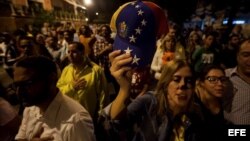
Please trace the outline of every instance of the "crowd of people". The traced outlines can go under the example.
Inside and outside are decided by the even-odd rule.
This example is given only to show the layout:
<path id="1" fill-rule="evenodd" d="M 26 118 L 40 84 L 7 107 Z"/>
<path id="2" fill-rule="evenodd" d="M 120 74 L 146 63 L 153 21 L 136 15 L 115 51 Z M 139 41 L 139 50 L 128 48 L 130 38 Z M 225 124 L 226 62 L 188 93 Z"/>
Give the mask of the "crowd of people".
<path id="1" fill-rule="evenodd" d="M 116 12 L 112 18 L 110 26 L 106 24 L 96 26 L 88 25 L 83 25 L 77 29 L 70 22 L 65 25 L 45 22 L 39 31 L 34 31 L 32 27 L 19 29 L 13 33 L 4 32 L 0 34 L 0 42 L 1 64 L 14 83 L 6 88 L 1 83 L 0 92 L 0 138 L 4 141 L 18 140 L 69 141 L 167 141 L 194 141 L 223 140 L 226 127 L 232 125 L 250 125 L 250 39 L 242 35 L 241 26 L 237 25 L 228 33 L 223 33 L 210 27 L 203 29 L 196 28 L 187 30 L 185 36 L 177 24 L 168 24 L 160 7 L 151 2 L 134 1 L 124 4 Z M 125 15 L 129 13 L 133 16 L 130 20 Z M 13 89 L 12 94 L 7 89 Z M 13 108 L 16 104 L 19 108 Z"/>

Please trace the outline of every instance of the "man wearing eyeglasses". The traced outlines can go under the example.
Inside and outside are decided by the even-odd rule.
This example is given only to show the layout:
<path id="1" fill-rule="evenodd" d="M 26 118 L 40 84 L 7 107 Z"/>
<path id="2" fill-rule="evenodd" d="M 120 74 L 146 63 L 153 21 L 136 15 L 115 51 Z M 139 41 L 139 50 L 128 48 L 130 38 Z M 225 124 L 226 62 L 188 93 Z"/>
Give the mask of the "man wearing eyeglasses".
<path id="1" fill-rule="evenodd" d="M 56 86 L 56 83 L 58 79 L 57 68 L 54 62 L 53 62 L 47 58 L 38 56 L 36 57 L 27 57 L 19 61 L 15 64 L 14 71 L 14 83 L 17 89 L 17 93 L 22 101 L 26 107 L 24 111 L 23 116 L 22 123 L 16 136 L 15 139 L 19 141 L 87 141 L 95 141 L 95 139 L 92 120 L 88 112 L 79 104 L 72 99 L 67 96 L 61 94 L 59 90 Z"/>
<path id="2" fill-rule="evenodd" d="M 237 65 L 235 68 L 229 69 L 226 70 L 227 75 L 230 79 L 233 84 L 233 91 L 234 93 L 232 98 L 226 101 L 224 101 L 229 103 L 229 105 L 227 105 L 231 108 L 226 108 L 224 114 L 226 119 L 237 125 L 250 125 L 250 39 L 246 39 L 248 40 L 243 41 L 237 52 Z"/>

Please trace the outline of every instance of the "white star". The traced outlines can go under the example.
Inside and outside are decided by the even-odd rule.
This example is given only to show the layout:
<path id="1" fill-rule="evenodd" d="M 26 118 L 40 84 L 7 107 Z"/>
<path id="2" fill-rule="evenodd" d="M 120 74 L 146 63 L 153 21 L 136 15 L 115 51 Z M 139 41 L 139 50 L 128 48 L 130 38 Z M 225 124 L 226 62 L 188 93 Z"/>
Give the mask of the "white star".
<path id="1" fill-rule="evenodd" d="M 136 30 L 135 28 L 136 34 L 141 34 L 141 30 L 139 26 Z"/>
<path id="2" fill-rule="evenodd" d="M 130 40 L 130 42 L 135 42 L 133 43 L 137 42 L 135 41 L 136 39 L 133 34 L 130 38 L 129 36 Z"/>
<path id="3" fill-rule="evenodd" d="M 142 23 L 141 21 L 142 26 L 146 26 L 147 21 L 144 19 L 143 19 Z"/>
<path id="4" fill-rule="evenodd" d="M 144 13 L 141 9 L 138 11 L 138 15 L 142 15 Z"/>
<path id="5" fill-rule="evenodd" d="M 134 7 L 138 9 L 138 8 L 141 6 L 137 5 Z"/>
<path id="6" fill-rule="evenodd" d="M 126 50 L 124 50 L 125 52 L 125 54 L 130 54 L 132 51 L 128 46 Z"/>
<path id="7" fill-rule="evenodd" d="M 138 60 L 139 62 L 140 58 L 137 58 L 135 54 L 133 58 L 132 64 L 136 64 L 139 65 Z"/>

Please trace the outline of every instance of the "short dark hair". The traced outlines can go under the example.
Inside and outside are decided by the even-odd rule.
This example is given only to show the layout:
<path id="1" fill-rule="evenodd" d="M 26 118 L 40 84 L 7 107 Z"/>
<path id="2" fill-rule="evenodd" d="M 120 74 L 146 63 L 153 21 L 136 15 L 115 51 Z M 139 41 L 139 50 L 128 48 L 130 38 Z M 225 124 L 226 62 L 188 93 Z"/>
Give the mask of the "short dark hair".
<path id="1" fill-rule="evenodd" d="M 79 30 L 79 34 L 86 35 L 84 36 L 90 37 L 93 32 L 92 32 L 91 28 L 87 25 L 82 25 Z M 83 32 L 82 27 L 86 28 L 85 29 L 85 32 Z"/>
<path id="2" fill-rule="evenodd" d="M 110 26 L 109 26 L 105 24 L 104 24 L 100 26 L 100 31 L 104 26 L 107 30 L 108 34 L 111 34 L 112 32 Z"/>
<path id="3" fill-rule="evenodd" d="M 240 42 L 240 46 L 237 48 L 236 49 L 237 55 L 239 53 L 241 48 L 242 48 L 243 44 L 248 43 L 250 43 L 250 38 L 246 38 L 248 39 L 245 39 Z"/>
<path id="4" fill-rule="evenodd" d="M 37 75 L 39 75 L 39 78 L 45 78 L 49 76 L 54 73 L 55 74 L 57 75 L 57 67 L 55 63 L 53 61 L 46 57 L 42 56 L 27 56 L 29 57 L 25 57 L 17 62 L 16 62 L 15 66 L 17 67 L 21 67 L 34 70 Z"/>
<path id="5" fill-rule="evenodd" d="M 81 52 L 85 53 L 84 50 L 85 48 L 83 44 L 79 42 L 71 42 L 70 44 L 76 45 L 77 49 Z"/>
<path id="6" fill-rule="evenodd" d="M 239 39 L 239 35 L 235 34 L 236 33 L 233 33 L 229 34 L 229 40 L 230 40 L 234 37 L 238 37 Z"/>
<path id="7" fill-rule="evenodd" d="M 212 64 L 207 64 L 209 65 L 205 65 L 201 72 L 200 72 L 198 77 L 200 78 L 197 78 L 201 81 L 204 81 L 206 79 L 206 75 L 213 69 L 220 70 L 225 74 L 225 72 L 223 68 L 221 66 Z"/>

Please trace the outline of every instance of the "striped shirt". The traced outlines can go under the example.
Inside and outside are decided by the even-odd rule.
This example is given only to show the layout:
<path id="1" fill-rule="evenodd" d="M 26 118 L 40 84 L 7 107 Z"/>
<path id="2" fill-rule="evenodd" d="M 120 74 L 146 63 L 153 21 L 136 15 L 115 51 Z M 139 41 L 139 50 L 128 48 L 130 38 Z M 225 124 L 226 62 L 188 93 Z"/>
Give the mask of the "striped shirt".
<path id="1" fill-rule="evenodd" d="M 229 102 L 230 110 L 225 110 L 224 113 L 225 118 L 234 124 L 239 125 L 250 125 L 250 84 L 245 81 L 238 75 L 237 71 L 237 67 L 234 68 L 226 70 L 226 74 L 229 78 L 231 81 L 233 85 L 233 96 L 231 100 L 232 101 L 226 101 L 224 102 Z"/>

